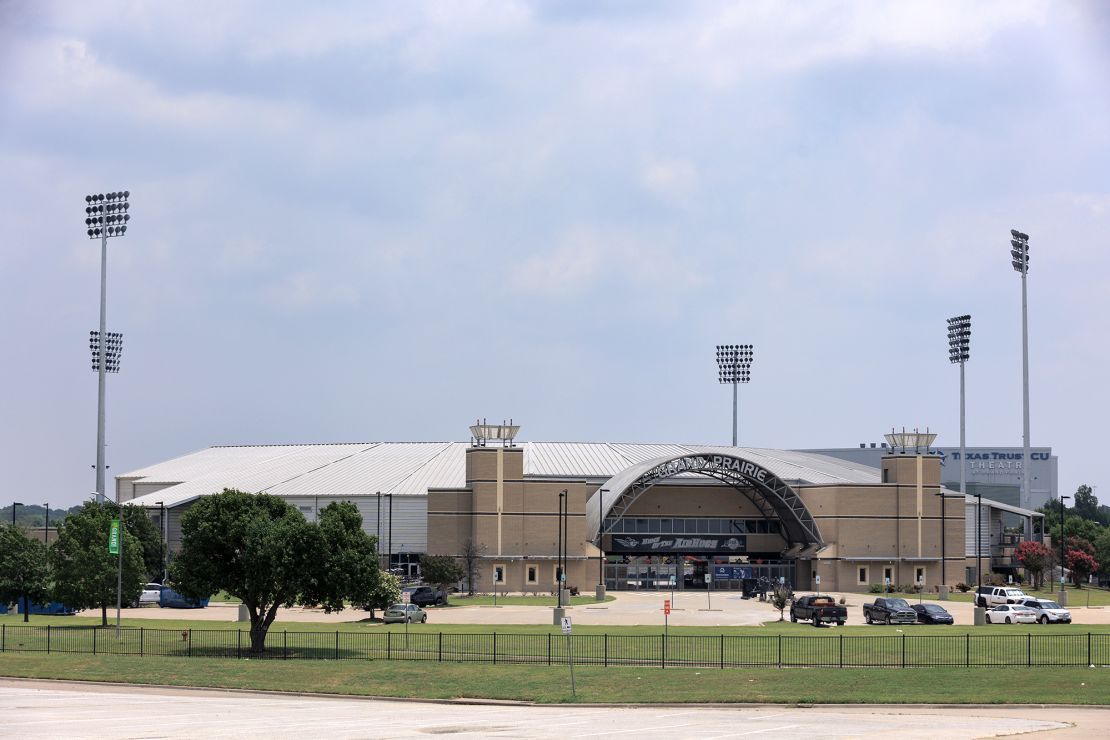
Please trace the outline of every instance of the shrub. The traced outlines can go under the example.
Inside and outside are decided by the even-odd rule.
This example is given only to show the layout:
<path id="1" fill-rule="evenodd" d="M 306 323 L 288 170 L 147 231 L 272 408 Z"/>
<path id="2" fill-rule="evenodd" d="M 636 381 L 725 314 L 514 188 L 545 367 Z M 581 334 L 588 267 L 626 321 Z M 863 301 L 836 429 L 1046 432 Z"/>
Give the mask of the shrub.
<path id="1" fill-rule="evenodd" d="M 956 589 L 960 591 L 961 593 L 965 593 L 971 590 L 971 586 L 969 584 L 962 582 L 956 583 Z"/>
<path id="2" fill-rule="evenodd" d="M 869 588 L 869 593 L 874 594 L 878 594 L 883 592 L 883 586 L 880 584 L 872 584 Z"/>

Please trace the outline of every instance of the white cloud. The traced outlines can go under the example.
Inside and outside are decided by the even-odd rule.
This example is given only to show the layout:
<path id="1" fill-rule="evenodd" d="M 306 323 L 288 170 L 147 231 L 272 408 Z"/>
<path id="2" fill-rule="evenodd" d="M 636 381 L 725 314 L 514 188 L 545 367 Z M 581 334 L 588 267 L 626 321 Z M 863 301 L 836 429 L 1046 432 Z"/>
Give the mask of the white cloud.
<path id="1" fill-rule="evenodd" d="M 693 163 L 685 159 L 660 160 L 656 159 L 646 164 L 641 170 L 640 181 L 643 187 L 666 203 L 676 206 L 687 206 L 696 193 L 698 181 L 696 169 Z"/>

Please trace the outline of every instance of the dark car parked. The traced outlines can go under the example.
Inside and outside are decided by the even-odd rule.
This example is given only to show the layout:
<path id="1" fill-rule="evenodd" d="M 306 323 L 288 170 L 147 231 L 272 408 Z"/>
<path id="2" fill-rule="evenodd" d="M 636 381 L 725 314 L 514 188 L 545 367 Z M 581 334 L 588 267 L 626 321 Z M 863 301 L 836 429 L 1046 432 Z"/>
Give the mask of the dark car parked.
<path id="1" fill-rule="evenodd" d="M 413 589 L 410 593 L 410 602 L 419 606 L 447 605 L 447 596 L 445 592 L 432 586 L 420 586 Z"/>
<path id="2" fill-rule="evenodd" d="M 912 609 L 916 612 L 918 622 L 925 624 L 954 624 L 954 617 L 942 607 L 936 604 L 926 603 L 928 604 L 918 604 L 912 605 Z"/>

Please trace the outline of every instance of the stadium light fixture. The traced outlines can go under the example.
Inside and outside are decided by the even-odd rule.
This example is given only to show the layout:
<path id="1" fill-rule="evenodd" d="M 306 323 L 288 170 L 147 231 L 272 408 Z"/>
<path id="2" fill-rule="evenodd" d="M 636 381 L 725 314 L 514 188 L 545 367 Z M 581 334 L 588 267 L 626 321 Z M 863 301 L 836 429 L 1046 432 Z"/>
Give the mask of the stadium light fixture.
<path id="1" fill-rule="evenodd" d="M 101 240 L 101 271 L 99 332 L 90 332 L 90 349 L 94 353 L 93 368 L 98 374 L 98 412 L 96 466 L 96 491 L 98 504 L 105 502 L 105 380 L 107 372 L 119 372 L 119 357 L 122 351 L 122 335 L 118 333 L 108 333 L 106 323 L 106 297 L 107 239 L 126 235 L 130 219 L 129 190 L 106 193 L 92 194 L 85 197 L 85 222 L 88 238 Z"/>
<path id="2" fill-rule="evenodd" d="M 1013 268 L 1021 274 L 1022 296 L 1022 351 L 1023 373 L 1023 439 L 1022 486 L 1020 506 L 1026 509 L 1030 508 L 1029 472 L 1030 452 L 1029 383 L 1028 350 L 1027 291 L 1027 277 L 1029 269 L 1029 235 L 1011 228 L 1011 255 Z"/>
<path id="3" fill-rule="evenodd" d="M 947 319 L 950 363 L 958 363 L 960 368 L 960 492 L 966 494 L 966 450 L 965 427 L 965 364 L 970 358 L 971 315 L 962 315 Z"/>
<path id="4" fill-rule="evenodd" d="M 741 383 L 748 383 L 750 379 L 750 368 L 754 358 L 754 350 L 751 344 L 716 345 L 716 357 L 719 369 L 719 383 L 732 385 L 733 391 L 733 418 L 732 447 L 737 446 L 737 386 Z"/>

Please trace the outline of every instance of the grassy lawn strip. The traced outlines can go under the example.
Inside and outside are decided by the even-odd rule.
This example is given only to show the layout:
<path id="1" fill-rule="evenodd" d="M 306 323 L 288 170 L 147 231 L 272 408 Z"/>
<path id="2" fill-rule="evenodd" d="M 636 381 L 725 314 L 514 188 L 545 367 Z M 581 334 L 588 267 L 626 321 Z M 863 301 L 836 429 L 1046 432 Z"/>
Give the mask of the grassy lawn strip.
<path id="1" fill-rule="evenodd" d="M 745 670 L 612 668 L 576 667 L 577 702 L 626 703 L 681 702 L 852 703 L 1061 703 L 1102 705 L 1110 703 L 1110 669 L 1061 669 L 821 669 Z M 329 693 L 355 695 L 445 699 L 472 698 L 516 700 L 549 703 L 570 702 L 569 675 L 565 667 L 401 663 L 380 661 L 253 661 L 97 656 L 0 654 L 0 676 L 206 687 Z"/>

